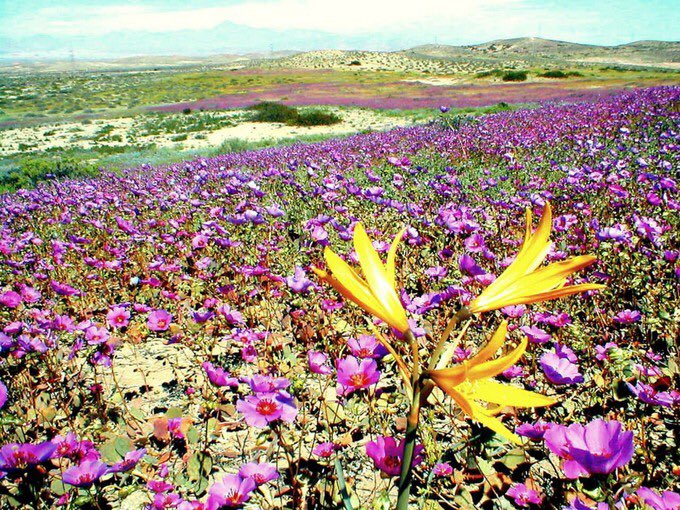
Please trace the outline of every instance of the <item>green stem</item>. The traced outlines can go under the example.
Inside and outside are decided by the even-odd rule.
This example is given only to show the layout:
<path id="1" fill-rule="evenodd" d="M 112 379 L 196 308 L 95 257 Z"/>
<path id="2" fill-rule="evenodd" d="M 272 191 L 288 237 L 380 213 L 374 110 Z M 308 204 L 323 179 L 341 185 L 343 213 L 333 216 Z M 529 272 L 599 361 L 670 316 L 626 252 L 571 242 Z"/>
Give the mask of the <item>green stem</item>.
<path id="1" fill-rule="evenodd" d="M 433 369 L 435 368 L 443 352 L 451 333 L 456 326 L 462 321 L 469 319 L 473 315 L 467 307 L 462 306 L 450 320 L 437 345 L 430 360 L 428 368 Z"/>
<path id="2" fill-rule="evenodd" d="M 345 510 L 353 510 L 350 497 L 347 489 L 345 480 L 344 473 L 340 459 L 336 456 L 335 463 L 335 469 L 338 481 L 338 486 L 340 494 L 342 498 Z"/>
<path id="3" fill-rule="evenodd" d="M 417 340 L 409 329 L 404 336 L 408 340 L 411 347 L 413 361 L 412 378 L 412 386 L 413 392 L 411 405 L 407 421 L 407 425 L 404 446 L 404 450 L 398 488 L 398 493 L 397 510 L 408 510 L 408 506 L 413 476 L 412 464 L 417 437 L 419 420 L 421 393 L 420 367 L 419 346 Z"/>

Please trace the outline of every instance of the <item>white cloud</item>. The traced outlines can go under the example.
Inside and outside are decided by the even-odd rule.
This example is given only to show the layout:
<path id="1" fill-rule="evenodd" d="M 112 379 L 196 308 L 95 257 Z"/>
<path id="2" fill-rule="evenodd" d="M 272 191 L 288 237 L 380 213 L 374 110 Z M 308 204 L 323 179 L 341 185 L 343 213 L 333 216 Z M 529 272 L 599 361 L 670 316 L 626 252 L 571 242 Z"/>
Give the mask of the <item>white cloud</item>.
<path id="1" fill-rule="evenodd" d="M 57 35 L 94 35 L 126 30 L 164 32 L 186 29 L 199 30 L 209 30 L 224 22 L 231 22 L 257 28 L 318 30 L 339 34 L 355 35 L 385 31 L 393 33 L 405 28 L 421 27 L 454 27 L 474 21 L 482 22 L 498 10 L 520 6 L 524 0 L 421 0 L 417 2 L 401 0 L 262 0 L 244 2 L 230 6 L 171 10 L 164 10 L 148 6 L 122 4 L 73 10 L 60 7 L 51 7 L 37 11 L 28 19 L 24 18 L 21 23 L 29 32 Z"/>

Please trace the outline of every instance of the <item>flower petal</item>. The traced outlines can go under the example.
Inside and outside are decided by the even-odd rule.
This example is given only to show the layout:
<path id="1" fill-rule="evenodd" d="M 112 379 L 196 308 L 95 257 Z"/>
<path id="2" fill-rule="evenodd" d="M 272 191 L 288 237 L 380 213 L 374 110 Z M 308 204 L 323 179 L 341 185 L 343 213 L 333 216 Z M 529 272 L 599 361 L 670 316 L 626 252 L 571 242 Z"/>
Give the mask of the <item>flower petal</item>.
<path id="1" fill-rule="evenodd" d="M 521 441 L 519 437 L 508 429 L 499 419 L 487 414 L 484 409 L 473 403 L 473 411 L 472 418 L 489 428 L 501 436 L 516 444 L 521 444 Z"/>
<path id="2" fill-rule="evenodd" d="M 515 364 L 524 353 L 526 349 L 528 341 L 526 337 L 523 338 L 518 347 L 505 356 L 471 367 L 468 372 L 467 379 L 471 381 L 492 377 L 502 372 L 511 366 Z"/>
<path id="3" fill-rule="evenodd" d="M 385 269 L 362 224 L 358 223 L 354 230 L 354 246 L 370 291 L 380 303 L 390 320 L 383 319 L 401 332 L 407 331 L 409 327 L 405 311 L 394 288 L 391 284 Z"/>
<path id="4" fill-rule="evenodd" d="M 393 241 L 387 256 L 386 268 L 386 272 L 388 280 L 391 286 L 396 289 L 395 280 L 395 263 L 396 253 L 398 245 L 406 231 L 406 228 L 403 228 L 397 235 Z"/>
<path id="5" fill-rule="evenodd" d="M 505 340 L 507 333 L 507 326 L 508 324 L 507 320 L 503 320 L 503 321 L 494 333 L 486 346 L 477 353 L 470 361 L 471 366 L 476 366 L 486 361 L 494 355 L 502 345 Z"/>
<path id="6" fill-rule="evenodd" d="M 511 385 L 505 384 L 490 380 L 479 380 L 473 387 L 471 398 L 505 406 L 522 407 L 542 407 L 554 404 L 555 400 L 544 395 L 522 389 Z"/>

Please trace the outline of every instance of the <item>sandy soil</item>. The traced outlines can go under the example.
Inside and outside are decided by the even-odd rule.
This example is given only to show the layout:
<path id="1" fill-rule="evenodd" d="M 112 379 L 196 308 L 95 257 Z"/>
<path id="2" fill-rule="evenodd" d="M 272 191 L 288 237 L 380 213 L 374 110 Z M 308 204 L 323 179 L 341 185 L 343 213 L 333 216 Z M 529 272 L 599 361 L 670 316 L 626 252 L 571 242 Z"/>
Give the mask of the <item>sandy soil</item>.
<path id="1" fill-rule="evenodd" d="M 62 148 L 77 147 L 85 149 L 91 148 L 98 144 L 117 146 L 132 144 L 144 145 L 154 143 L 159 147 L 172 147 L 178 149 L 194 149 L 219 146 L 223 141 L 236 138 L 248 141 L 289 138 L 310 135 L 337 135 L 354 133 L 364 130 L 383 130 L 409 124 L 409 118 L 383 115 L 377 112 L 361 109 L 330 109 L 343 118 L 343 122 L 329 126 L 299 127 L 276 123 L 247 122 L 240 119 L 242 111 L 225 112 L 225 116 L 230 117 L 236 125 L 213 130 L 187 133 L 187 139 L 182 141 L 173 140 L 179 133 L 171 133 L 131 138 L 130 134 L 142 120 L 137 118 L 99 119 L 90 123 L 74 122 L 8 129 L 0 132 L 0 156 L 7 156 L 21 152 L 41 151 L 50 148 Z M 97 134 L 107 126 L 111 126 L 111 130 L 97 141 Z"/>

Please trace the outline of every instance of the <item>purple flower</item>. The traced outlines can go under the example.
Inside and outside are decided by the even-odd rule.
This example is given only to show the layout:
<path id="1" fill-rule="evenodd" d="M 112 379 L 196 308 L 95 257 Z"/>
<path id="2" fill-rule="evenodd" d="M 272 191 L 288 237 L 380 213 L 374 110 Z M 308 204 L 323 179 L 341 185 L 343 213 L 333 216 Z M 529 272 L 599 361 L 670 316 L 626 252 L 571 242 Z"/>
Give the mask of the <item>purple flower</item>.
<path id="1" fill-rule="evenodd" d="M 142 448 L 126 453 L 123 460 L 119 462 L 114 464 L 109 468 L 108 472 L 114 473 L 126 471 L 130 470 L 135 467 L 140 460 L 145 456 L 147 452 L 146 448 Z"/>
<path id="2" fill-rule="evenodd" d="M 257 487 L 256 482 L 251 478 L 243 478 L 236 474 L 232 475 L 227 475 L 210 487 L 208 497 L 206 502 L 207 510 L 221 510 L 224 508 L 234 508 L 239 507 L 250 499 L 250 495 Z"/>
<path id="3" fill-rule="evenodd" d="M 515 431 L 518 435 L 530 438 L 530 439 L 537 440 L 543 439 L 545 432 L 551 428 L 554 424 L 549 422 L 545 422 L 539 419 L 536 423 L 532 424 L 528 423 L 525 423 L 517 427 Z"/>
<path id="4" fill-rule="evenodd" d="M 516 505 L 523 507 L 528 507 L 532 504 L 536 505 L 540 505 L 543 500 L 542 496 L 536 491 L 527 487 L 523 482 L 518 484 L 514 484 L 506 493 L 506 496 L 513 498 Z"/>
<path id="5" fill-rule="evenodd" d="M 98 460 L 86 460 L 80 464 L 69 468 L 63 472 L 62 479 L 64 483 L 78 487 L 90 487 L 94 482 L 98 480 L 108 472 L 108 466 L 104 463 Z"/>
<path id="6" fill-rule="evenodd" d="M 462 273 L 466 274 L 470 276 L 480 276 L 485 274 L 484 270 L 476 264 L 475 260 L 470 256 L 464 253 L 460 258 L 459 263 L 459 267 Z"/>
<path id="7" fill-rule="evenodd" d="M 296 266 L 293 276 L 289 276 L 285 278 L 286 284 L 290 287 L 293 292 L 298 293 L 305 293 L 314 284 L 306 277 L 306 273 L 302 267 Z"/>
<path id="8" fill-rule="evenodd" d="M 202 365 L 209 379 L 214 385 L 222 387 L 226 386 L 233 387 L 237 387 L 239 383 L 238 379 L 230 376 L 229 372 L 226 372 L 223 368 L 215 367 L 211 362 L 204 362 Z"/>
<path id="9" fill-rule="evenodd" d="M 308 362 L 310 369 L 313 373 L 325 375 L 332 373 L 332 368 L 327 365 L 328 361 L 328 356 L 324 353 L 316 351 L 308 351 Z"/>
<path id="10" fill-rule="evenodd" d="M 247 396 L 244 400 L 238 400 L 236 406 L 237 410 L 243 414 L 248 425 L 259 428 L 264 428 L 272 421 L 281 420 L 289 423 L 294 421 L 297 414 L 297 408 L 292 397 L 283 392 Z"/>
<path id="11" fill-rule="evenodd" d="M 390 476 L 400 476 L 401 468 L 404 450 L 404 440 L 398 445 L 393 437 L 388 437 L 378 436 L 375 441 L 371 441 L 366 444 L 366 453 L 374 462 L 376 467 L 385 473 Z M 412 466 L 416 466 L 423 460 L 421 455 L 424 450 L 423 445 L 415 445 Z"/>
<path id="12" fill-rule="evenodd" d="M 278 473 L 275 465 L 264 462 L 255 463 L 257 462 L 251 462 L 242 466 L 239 470 L 238 475 L 245 479 L 246 478 L 251 478 L 259 486 L 269 481 L 279 478 L 279 473 Z"/>
<path id="13" fill-rule="evenodd" d="M 607 474 L 627 464 L 632 458 L 634 452 L 633 433 L 629 431 L 621 431 L 621 422 L 615 421 L 606 422 L 601 419 L 596 419 L 585 426 L 578 424 L 573 424 L 568 427 L 560 425 L 554 425 L 545 433 L 544 438 L 547 447 L 555 454 L 565 459 L 563 466 L 564 474 L 571 479 L 590 474 Z"/>
<path id="14" fill-rule="evenodd" d="M 627 382 L 627 386 L 630 391 L 643 402 L 653 405 L 660 405 L 666 407 L 672 407 L 676 402 L 676 398 L 670 393 L 657 391 L 650 385 L 638 381 L 635 386 Z"/>
<path id="15" fill-rule="evenodd" d="M 351 338 L 347 341 L 347 345 L 354 356 L 361 359 L 365 359 L 370 358 L 375 359 L 379 359 L 388 354 L 387 350 L 373 335 L 359 335 L 358 339 Z"/>
<path id="16" fill-rule="evenodd" d="M 653 508 L 655 510 L 676 510 L 680 509 L 680 494 L 676 493 L 677 492 L 665 491 L 660 494 L 646 487 L 640 487 L 636 494 L 641 501 Z"/>
<path id="17" fill-rule="evenodd" d="M 640 321 L 642 316 L 640 311 L 627 309 L 620 312 L 615 316 L 613 317 L 613 321 L 619 324 L 629 324 L 634 323 Z"/>
<path id="18" fill-rule="evenodd" d="M 380 378 L 380 373 L 377 368 L 377 363 L 372 359 L 366 359 L 359 362 L 354 356 L 349 356 L 345 358 L 337 360 L 336 365 L 338 382 L 341 387 L 338 392 L 340 395 L 347 395 L 357 390 L 366 388 L 378 382 Z"/>
<path id="19" fill-rule="evenodd" d="M 559 344 L 554 351 L 546 352 L 541 356 L 540 361 L 541 366 L 548 380 L 554 384 L 562 385 L 582 383 L 584 379 L 582 375 L 579 371 L 578 365 L 572 361 L 575 357 L 569 348 L 570 355 L 561 350 Z"/>
<path id="20" fill-rule="evenodd" d="M 530 342 L 540 344 L 545 343 L 551 340 L 551 335 L 542 329 L 535 326 L 522 326 L 520 329 L 526 336 Z"/>
<path id="21" fill-rule="evenodd" d="M 618 347 L 617 343 L 612 342 L 608 342 L 603 346 L 599 345 L 595 346 L 596 354 L 596 359 L 600 361 L 606 361 L 609 357 L 609 351 Z"/>
<path id="22" fill-rule="evenodd" d="M 22 300 L 21 295 L 16 292 L 12 291 L 6 291 L 0 295 L 0 305 L 4 305 L 4 306 L 12 309 L 17 307 L 21 304 Z"/>
<path id="23" fill-rule="evenodd" d="M 52 441 L 46 441 L 36 445 L 27 443 L 23 444 L 13 443 L 6 444 L 0 448 L 0 472 L 4 471 L 9 473 L 18 471 L 22 471 L 30 467 L 41 463 L 51 458 L 57 447 Z"/>
<path id="24" fill-rule="evenodd" d="M 172 315 L 165 310 L 155 310 L 149 314 L 147 321 L 147 325 L 150 331 L 164 331 L 168 329 L 173 319 Z"/>

